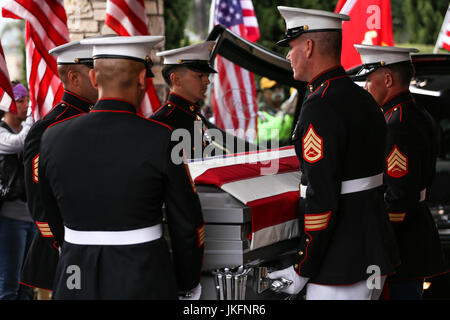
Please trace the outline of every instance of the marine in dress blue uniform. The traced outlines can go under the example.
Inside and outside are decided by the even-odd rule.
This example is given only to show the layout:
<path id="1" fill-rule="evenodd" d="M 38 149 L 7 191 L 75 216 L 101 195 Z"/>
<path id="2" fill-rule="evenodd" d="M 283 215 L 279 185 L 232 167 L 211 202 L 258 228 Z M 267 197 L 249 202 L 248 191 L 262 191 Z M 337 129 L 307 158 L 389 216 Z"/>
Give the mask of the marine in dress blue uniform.
<path id="1" fill-rule="evenodd" d="M 396 274 L 388 278 L 386 291 L 391 299 L 421 299 L 424 279 L 446 272 L 448 268 L 445 263 L 437 229 L 429 209 L 425 202 L 435 175 L 436 160 L 439 150 L 439 128 L 429 113 L 421 106 L 417 105 L 409 90 L 409 85 L 414 72 L 410 54 L 419 50 L 412 48 L 385 47 L 366 45 L 354 45 L 361 55 L 364 65 L 359 74 L 367 76 L 366 87 L 381 106 L 387 125 L 387 145 L 385 151 L 385 169 L 384 173 L 385 193 L 385 202 L 399 248 L 402 263 L 398 266 Z"/>
<path id="2" fill-rule="evenodd" d="M 210 54 L 215 45 L 215 41 L 208 41 L 198 44 L 157 53 L 157 55 L 164 58 L 163 76 L 170 90 L 166 103 L 154 113 L 151 118 L 169 125 L 175 130 L 184 130 L 185 134 L 179 140 L 183 145 L 186 156 L 190 159 L 232 153 L 249 151 L 253 147 L 246 141 L 242 140 L 211 123 L 202 115 L 200 101 L 206 97 L 206 91 L 209 84 L 209 75 L 217 71 L 210 65 Z"/>
<path id="3" fill-rule="evenodd" d="M 78 40 L 52 49 L 49 53 L 56 56 L 59 72 L 65 88 L 61 101 L 40 120 L 33 125 L 25 141 L 24 152 L 25 181 L 27 196 L 27 201 L 30 212 L 38 227 L 40 232 L 36 234 L 27 255 L 22 272 L 21 282 L 31 286 L 52 291 L 56 268 L 59 258 L 59 244 L 56 240 L 54 234 L 63 234 L 62 226 L 58 229 L 50 230 L 48 223 L 44 218 L 43 207 L 38 176 L 39 153 L 41 138 L 46 129 L 55 122 L 64 120 L 80 114 L 88 113 L 97 100 L 97 90 L 91 86 L 89 81 L 84 81 L 80 76 L 83 72 L 85 80 L 88 80 L 88 74 L 93 65 L 92 54 L 92 47 L 80 45 Z M 74 87 L 72 81 L 78 81 L 78 85 Z M 72 78 L 74 71 L 78 79 Z M 71 80 L 67 79 L 71 71 Z"/>
<path id="4" fill-rule="evenodd" d="M 366 281 L 371 275 L 371 266 L 376 266 L 379 275 L 385 276 L 395 271 L 394 267 L 399 261 L 394 237 L 384 205 L 382 184 L 386 130 L 386 124 L 377 104 L 367 92 L 353 83 L 339 64 L 342 20 L 349 20 L 348 16 L 316 10 L 285 7 L 278 7 L 286 22 L 287 28 L 285 36 L 278 44 L 291 47 L 287 57 L 293 66 L 295 79 L 309 81 L 298 121 L 292 137 L 302 174 L 300 188 L 301 192 L 299 216 L 300 228 L 300 241 L 297 253 L 293 260 L 294 266 L 269 274 L 271 278 L 285 277 L 294 283 L 284 291 L 297 294 L 306 284 L 306 299 L 376 299 L 381 291 L 381 277 L 378 287 L 368 285 Z M 324 50 L 320 41 L 334 42 L 334 54 L 329 50 Z"/>
<path id="5" fill-rule="evenodd" d="M 90 78 L 99 88 L 99 100 L 89 114 L 77 117 L 55 124 L 46 131 L 42 140 L 39 167 L 39 178 L 43 191 L 46 216 L 59 216 L 64 225 L 64 238 L 56 239 L 62 243 L 61 256 L 56 273 L 54 299 L 176 299 L 178 292 L 193 291 L 197 299 L 201 291 L 199 281 L 203 256 L 204 226 L 199 200 L 184 163 L 175 164 L 171 156 L 173 144 L 170 139 L 172 131 L 169 126 L 137 115 L 136 111 L 145 93 L 145 73 L 151 74 L 150 48 L 163 40 L 163 36 L 139 36 L 135 37 L 118 37 L 83 40 L 81 43 L 93 45 L 94 71 Z M 171 240 L 172 256 L 162 235 L 163 203 Z"/>

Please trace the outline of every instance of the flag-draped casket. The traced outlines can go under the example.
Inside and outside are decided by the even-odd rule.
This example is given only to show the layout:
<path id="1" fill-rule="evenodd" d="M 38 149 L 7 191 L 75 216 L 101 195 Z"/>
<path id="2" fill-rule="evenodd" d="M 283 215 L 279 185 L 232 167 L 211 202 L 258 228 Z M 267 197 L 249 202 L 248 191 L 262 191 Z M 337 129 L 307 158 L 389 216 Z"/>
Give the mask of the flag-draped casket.
<path id="1" fill-rule="evenodd" d="M 202 159 L 194 159 L 188 164 L 191 176 L 196 185 L 202 206 L 205 223 L 205 247 L 204 270 L 210 270 L 215 268 L 232 267 L 252 263 L 256 260 L 261 261 L 268 261 L 295 248 L 298 234 L 297 210 L 299 195 L 300 174 L 298 161 L 293 146 L 274 150 L 266 150 Z"/>

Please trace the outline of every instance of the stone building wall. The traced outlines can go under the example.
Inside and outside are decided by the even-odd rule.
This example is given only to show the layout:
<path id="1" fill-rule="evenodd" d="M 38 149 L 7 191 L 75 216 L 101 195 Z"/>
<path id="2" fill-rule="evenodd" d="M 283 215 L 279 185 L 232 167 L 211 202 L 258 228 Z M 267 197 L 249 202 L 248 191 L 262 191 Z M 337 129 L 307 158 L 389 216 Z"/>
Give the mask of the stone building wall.
<path id="1" fill-rule="evenodd" d="M 68 20 L 68 25 L 70 36 L 72 41 L 94 36 L 110 34 L 116 33 L 105 24 L 106 8 L 106 0 L 64 0 L 64 4 Z M 164 6 L 164 0 L 146 0 L 145 4 L 149 25 L 149 31 L 150 35 L 164 35 L 165 27 L 163 12 Z M 152 53 L 152 58 L 154 65 L 152 69 L 155 76 L 153 80 L 156 89 L 162 103 L 165 99 L 167 88 L 161 75 L 161 59 L 156 56 L 156 52 L 164 50 L 164 42 L 160 43 Z"/>

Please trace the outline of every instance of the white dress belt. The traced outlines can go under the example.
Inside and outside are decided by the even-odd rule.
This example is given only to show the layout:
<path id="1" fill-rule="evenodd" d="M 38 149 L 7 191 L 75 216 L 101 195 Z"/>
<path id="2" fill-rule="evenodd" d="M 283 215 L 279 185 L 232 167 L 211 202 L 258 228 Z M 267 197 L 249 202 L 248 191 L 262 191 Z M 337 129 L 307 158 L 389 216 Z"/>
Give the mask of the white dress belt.
<path id="1" fill-rule="evenodd" d="M 64 240 L 70 243 L 80 245 L 129 245 L 143 243 L 155 240 L 161 238 L 163 233 L 162 224 L 154 225 L 154 226 L 131 230 L 121 231 L 83 231 L 73 230 L 65 226 L 65 231 Z"/>
<path id="2" fill-rule="evenodd" d="M 345 194 L 358 192 L 373 189 L 378 187 L 383 184 L 383 173 L 381 173 L 373 176 L 343 181 L 341 184 L 341 194 Z M 306 192 L 307 186 L 301 185 L 300 188 L 300 195 L 302 198 L 306 198 Z"/>
<path id="3" fill-rule="evenodd" d="M 344 181 L 341 185 L 341 194 L 346 194 L 356 192 L 363 191 L 375 188 L 382 185 L 383 181 L 383 174 L 379 174 L 374 176 Z M 300 198 L 306 198 L 306 192 L 307 186 L 301 185 L 300 188 Z M 425 201 L 426 197 L 426 188 L 420 191 L 420 202 Z"/>

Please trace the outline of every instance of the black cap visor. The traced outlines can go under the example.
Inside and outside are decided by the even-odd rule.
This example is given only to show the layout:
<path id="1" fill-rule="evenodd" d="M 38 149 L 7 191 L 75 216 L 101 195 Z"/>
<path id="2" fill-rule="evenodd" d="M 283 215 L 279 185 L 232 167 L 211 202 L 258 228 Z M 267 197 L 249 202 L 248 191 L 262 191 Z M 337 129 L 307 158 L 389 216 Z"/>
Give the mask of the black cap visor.
<path id="1" fill-rule="evenodd" d="M 180 64 L 196 72 L 205 73 L 217 73 L 217 72 L 208 62 L 204 61 L 184 61 Z"/>
<path id="2" fill-rule="evenodd" d="M 320 32 L 340 32 L 343 30 L 339 29 L 317 29 L 309 30 L 307 26 L 299 26 L 301 27 L 292 28 L 285 31 L 285 34 L 283 38 L 276 43 L 276 45 L 283 47 L 289 47 L 289 42 L 296 38 L 305 33 Z"/>
<path id="3" fill-rule="evenodd" d="M 306 32 L 304 26 L 300 26 L 295 28 L 287 29 L 283 38 L 276 43 L 276 45 L 283 47 L 288 47 L 290 41 L 298 37 L 302 34 Z"/>
<path id="4" fill-rule="evenodd" d="M 91 58 L 78 58 L 73 62 L 68 62 L 58 63 L 58 65 L 72 65 L 81 64 L 86 66 L 92 69 L 93 67 L 93 59 Z"/>
<path id="5" fill-rule="evenodd" d="M 387 67 L 395 65 L 404 64 L 410 63 L 410 61 L 403 61 L 387 64 L 383 61 L 379 61 L 381 62 L 377 62 L 368 64 L 364 64 L 355 76 L 356 77 L 363 77 L 367 76 L 378 69 L 383 67 Z"/>

